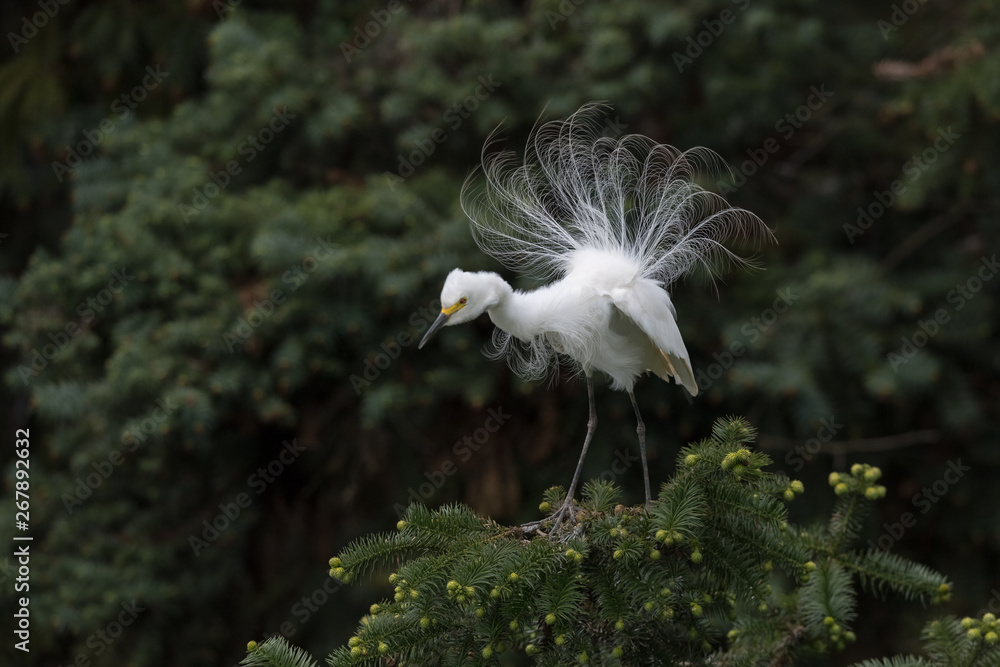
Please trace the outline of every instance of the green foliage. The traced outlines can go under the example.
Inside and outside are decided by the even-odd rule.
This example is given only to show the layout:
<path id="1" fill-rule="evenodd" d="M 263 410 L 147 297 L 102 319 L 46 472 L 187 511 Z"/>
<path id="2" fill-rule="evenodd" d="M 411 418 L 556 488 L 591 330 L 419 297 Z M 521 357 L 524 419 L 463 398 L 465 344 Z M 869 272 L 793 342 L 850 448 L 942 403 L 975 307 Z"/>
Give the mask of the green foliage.
<path id="1" fill-rule="evenodd" d="M 307 653 L 301 649 L 289 645 L 280 636 L 269 639 L 258 645 L 257 642 L 250 642 L 247 647 L 248 655 L 239 663 L 244 667 L 317 667 L 317 663 L 309 657 Z"/>
<path id="2" fill-rule="evenodd" d="M 617 490 L 611 482 L 588 483 L 576 525 L 555 525 L 553 519 L 508 528 L 480 517 L 463 505 L 449 505 L 434 511 L 412 504 L 394 532 L 357 539 L 330 561 L 330 575 L 344 583 L 395 567 L 388 580 L 395 585 L 394 597 L 374 604 L 353 637 L 328 658 L 332 666 L 385 664 L 385 660 L 421 664 L 496 664 L 504 650 L 523 652 L 545 666 L 580 663 L 643 664 L 653 655 L 658 664 L 759 665 L 838 650 L 856 639 L 852 626 L 856 616 L 855 574 L 876 593 L 886 588 L 923 602 L 947 600 L 950 588 L 941 575 L 899 558 L 860 553 L 852 545 L 860 520 L 856 506 L 878 498 L 878 468 L 856 465 L 836 483 L 845 485 L 828 526 L 805 531 L 787 523 L 786 504 L 803 490 L 801 483 L 765 470 L 770 458 L 750 448 L 754 430 L 741 418 L 717 421 L 711 438 L 682 449 L 678 457 L 678 472 L 662 487 L 651 511 L 620 505 Z M 546 495 L 560 498 L 561 488 Z"/>
<path id="3" fill-rule="evenodd" d="M 961 667 L 991 667 L 1000 663 L 1000 623 L 992 613 L 986 613 L 980 619 L 948 617 L 930 622 L 924 627 L 921 636 L 929 658 L 902 656 L 879 660 L 868 660 L 857 664 L 852 667 Z"/>

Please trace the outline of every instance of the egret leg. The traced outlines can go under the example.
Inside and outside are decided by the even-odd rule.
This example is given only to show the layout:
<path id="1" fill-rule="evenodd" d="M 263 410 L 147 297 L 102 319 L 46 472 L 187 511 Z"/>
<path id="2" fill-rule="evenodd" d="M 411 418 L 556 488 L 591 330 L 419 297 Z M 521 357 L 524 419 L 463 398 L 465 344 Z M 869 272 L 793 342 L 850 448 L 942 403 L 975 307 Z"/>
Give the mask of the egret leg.
<path id="1" fill-rule="evenodd" d="M 628 392 L 634 409 L 637 420 L 637 426 L 636 430 L 639 441 L 644 480 L 645 502 L 648 510 L 652 505 L 645 442 L 645 436 L 646 430 L 633 391 Z"/>
<path id="2" fill-rule="evenodd" d="M 580 458 L 567 494 L 562 507 L 556 512 L 557 519 L 550 534 L 554 534 L 567 512 L 571 522 L 575 522 L 574 499 L 575 491 L 578 484 L 585 458 L 594 432 L 597 424 L 597 419 L 593 384 L 591 375 L 587 372 L 586 376 L 589 404 L 589 417 L 587 427 L 587 431 Z"/>

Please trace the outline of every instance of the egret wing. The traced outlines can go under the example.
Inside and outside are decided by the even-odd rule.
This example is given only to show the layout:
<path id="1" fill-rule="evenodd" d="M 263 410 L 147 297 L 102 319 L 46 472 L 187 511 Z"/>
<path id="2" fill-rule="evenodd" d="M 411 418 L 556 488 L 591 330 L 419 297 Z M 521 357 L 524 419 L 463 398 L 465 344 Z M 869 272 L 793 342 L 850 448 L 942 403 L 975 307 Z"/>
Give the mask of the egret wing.
<path id="1" fill-rule="evenodd" d="M 631 319 L 642 332 L 646 334 L 662 355 L 668 369 L 677 382 L 682 384 L 692 396 L 698 395 L 698 386 L 693 374 L 688 353 L 675 320 L 675 312 L 667 292 L 654 281 L 639 278 L 629 287 L 615 289 L 610 292 L 610 296 L 615 306 L 624 314 Z"/>

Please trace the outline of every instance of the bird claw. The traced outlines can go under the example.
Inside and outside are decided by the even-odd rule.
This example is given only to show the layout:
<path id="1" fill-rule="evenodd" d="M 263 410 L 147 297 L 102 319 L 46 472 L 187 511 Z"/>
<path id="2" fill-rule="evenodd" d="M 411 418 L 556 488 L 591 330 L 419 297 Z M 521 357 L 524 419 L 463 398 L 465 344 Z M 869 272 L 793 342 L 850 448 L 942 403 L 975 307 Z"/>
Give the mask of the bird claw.
<path id="1" fill-rule="evenodd" d="M 546 518 L 521 525 L 521 530 L 527 534 L 534 533 L 541 536 L 547 536 L 550 542 L 557 540 L 556 536 L 561 533 L 557 541 L 564 542 L 581 534 L 582 528 L 577 519 L 577 512 L 580 508 L 570 499 L 564 503 L 560 508 Z M 547 532 L 543 530 L 543 526 L 554 520 Z M 574 527 L 572 531 L 567 530 L 570 526 Z"/>
<path id="2" fill-rule="evenodd" d="M 568 499 L 550 518 L 554 518 L 555 522 L 549 532 L 549 540 L 552 541 L 563 524 L 567 514 L 569 518 L 566 526 L 577 526 L 572 532 L 563 536 L 559 541 L 566 541 L 576 534 L 578 528 L 576 514 L 576 506 L 572 499 Z"/>

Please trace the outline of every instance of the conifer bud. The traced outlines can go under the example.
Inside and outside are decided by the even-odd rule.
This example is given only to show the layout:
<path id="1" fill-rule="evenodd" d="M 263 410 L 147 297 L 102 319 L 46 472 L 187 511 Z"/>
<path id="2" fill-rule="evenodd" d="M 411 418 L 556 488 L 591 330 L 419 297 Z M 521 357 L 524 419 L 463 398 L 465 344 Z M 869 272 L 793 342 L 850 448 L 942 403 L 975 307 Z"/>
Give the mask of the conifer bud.
<path id="1" fill-rule="evenodd" d="M 849 491 L 849 486 L 845 483 L 841 482 L 836 485 L 834 489 L 836 495 L 846 495 Z"/>
<path id="2" fill-rule="evenodd" d="M 623 657 L 624 652 L 623 647 L 619 645 L 614 648 L 612 652 L 613 657 L 619 659 Z"/>
<path id="3" fill-rule="evenodd" d="M 555 639 L 555 644 L 559 646 L 561 646 L 565 644 L 566 640 L 565 635 L 563 634 L 559 634 Z"/>
<path id="4" fill-rule="evenodd" d="M 408 525 L 406 521 L 405 520 L 402 520 L 398 521 L 396 526 L 399 531 L 401 531 Z"/>
<path id="5" fill-rule="evenodd" d="M 840 481 L 840 477 L 839 473 L 835 472 L 831 472 L 828 478 L 828 482 L 830 486 L 835 487 Z"/>
<path id="6" fill-rule="evenodd" d="M 702 554 L 699 549 L 696 548 L 692 553 L 690 558 L 693 563 L 698 564 L 702 562 L 703 558 Z"/>
<path id="7" fill-rule="evenodd" d="M 865 497 L 870 500 L 876 500 L 885 496 L 886 492 L 886 487 L 879 485 L 873 485 L 865 490 Z"/>
<path id="8" fill-rule="evenodd" d="M 698 463 L 699 457 L 694 454 L 690 454 L 685 457 L 685 464 L 690 467 L 692 467 Z"/>
<path id="9" fill-rule="evenodd" d="M 337 557 L 333 557 L 329 559 L 329 564 L 330 568 L 333 568 L 338 567 L 342 565 L 341 559 Z"/>
<path id="10" fill-rule="evenodd" d="M 250 652 L 256 651 L 258 646 L 257 642 L 251 640 L 251 641 L 248 642 L 247 647 L 247 651 Z"/>
<path id="11" fill-rule="evenodd" d="M 537 654 L 539 649 L 535 644 L 528 644 L 525 648 L 525 653 L 530 656 Z"/>
<path id="12" fill-rule="evenodd" d="M 659 550 L 653 549 L 650 552 L 650 559 L 653 560 L 659 560 L 661 557 L 661 553 Z"/>
<path id="13" fill-rule="evenodd" d="M 616 622 L 614 626 L 617 631 L 624 631 L 625 627 L 624 619 L 620 618 L 616 621 Z"/>
<path id="14" fill-rule="evenodd" d="M 556 615 L 553 613 L 548 613 L 545 618 L 545 623 L 550 626 L 554 625 L 557 619 Z"/>

